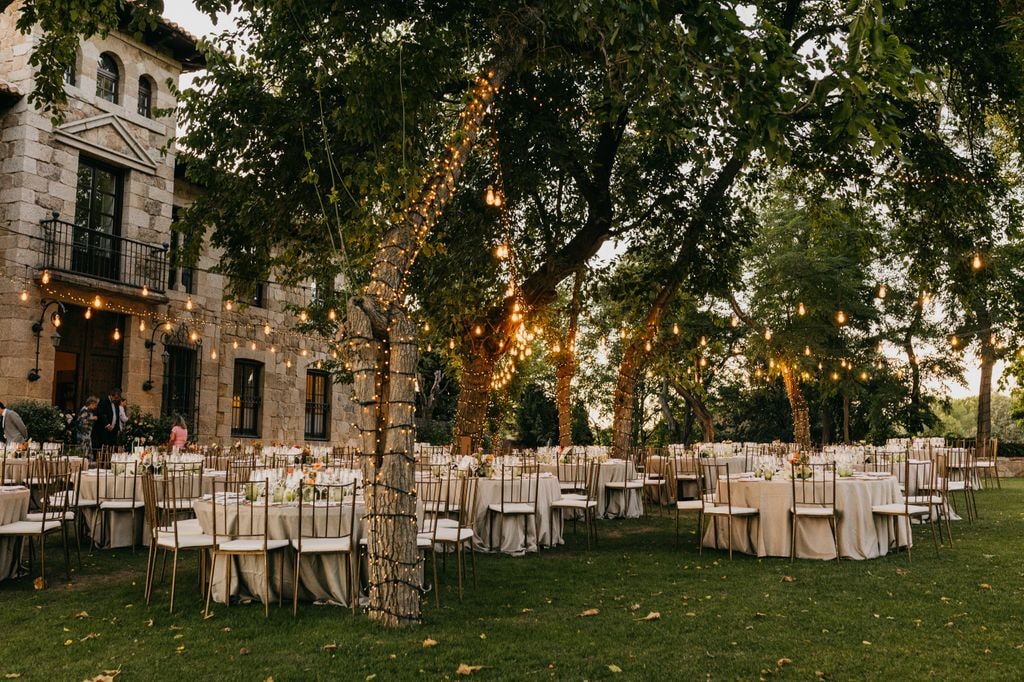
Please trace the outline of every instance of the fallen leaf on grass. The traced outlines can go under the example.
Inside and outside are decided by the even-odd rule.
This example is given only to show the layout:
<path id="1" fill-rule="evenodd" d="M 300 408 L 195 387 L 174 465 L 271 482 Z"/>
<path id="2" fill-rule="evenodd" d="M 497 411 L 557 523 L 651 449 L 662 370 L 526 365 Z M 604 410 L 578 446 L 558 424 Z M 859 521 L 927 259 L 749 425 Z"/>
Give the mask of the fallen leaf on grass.
<path id="1" fill-rule="evenodd" d="M 146 627 L 150 627 L 150 628 L 154 626 L 154 620 L 151 618 L 145 621 L 145 623 Z"/>
<path id="2" fill-rule="evenodd" d="M 5 679 L 17 679 L 21 677 L 21 673 L 6 673 L 4 676 Z"/>
<path id="3" fill-rule="evenodd" d="M 239 651 L 239 655 L 241 656 L 245 656 L 250 654 L 250 650 L 249 649 L 245 647 L 241 647 Z"/>
<path id="4" fill-rule="evenodd" d="M 641 621 L 651 621 L 660 620 L 661 616 L 660 612 L 656 612 L 652 611 L 647 614 L 647 616 L 636 620 Z"/>
<path id="5" fill-rule="evenodd" d="M 979 586 L 980 589 L 987 590 L 991 590 L 992 586 L 990 584 L 986 583 L 981 583 Z"/>
<path id="6" fill-rule="evenodd" d="M 895 571 L 898 576 L 903 576 L 907 575 L 908 571 L 905 569 L 898 567 L 897 567 Z"/>
<path id="7" fill-rule="evenodd" d="M 71 639 L 67 639 L 64 643 L 65 646 L 70 646 L 73 644 L 73 640 Z"/>
<path id="8" fill-rule="evenodd" d="M 97 638 L 101 635 L 98 633 L 92 632 L 94 633 L 89 633 L 85 636 L 83 638 L 79 639 L 79 642 L 83 642 L 89 640 Z"/>
<path id="9" fill-rule="evenodd" d="M 186 647 L 185 644 L 182 644 L 177 646 L 175 650 L 177 655 L 183 653 Z"/>
<path id="10" fill-rule="evenodd" d="M 37 577 L 33 582 L 33 586 L 35 590 L 41 590 L 45 588 L 46 584 L 45 580 L 41 577 Z"/>
<path id="11" fill-rule="evenodd" d="M 787 575 L 782 577 L 782 582 L 784 582 L 791 583 L 796 581 L 795 577 Z"/>
<path id="12" fill-rule="evenodd" d="M 328 643 L 330 644 L 326 644 L 321 648 L 325 651 L 338 649 L 338 645 L 335 643 Z"/>
<path id="13" fill-rule="evenodd" d="M 793 663 L 792 659 L 785 657 L 778 659 L 776 665 L 778 668 L 782 668 Z"/>
<path id="14" fill-rule="evenodd" d="M 81 619 L 89 617 L 89 614 L 85 611 L 84 610 L 79 612 L 73 616 L 77 619 Z"/>
<path id="15" fill-rule="evenodd" d="M 522 611 L 522 613 L 526 613 L 533 612 L 533 609 L 531 608 L 523 608 Z"/>
<path id="16" fill-rule="evenodd" d="M 231 628 L 229 627 L 225 627 L 221 629 L 224 632 L 231 632 Z"/>
<path id="17" fill-rule="evenodd" d="M 607 667 L 610 672 L 618 674 L 623 672 L 621 668 L 617 665 L 613 664 L 608 664 Z"/>
<path id="18" fill-rule="evenodd" d="M 428 638 L 423 640 L 422 644 L 423 648 L 432 648 L 438 646 L 438 641 Z"/>
<path id="19" fill-rule="evenodd" d="M 870 641 L 864 640 L 862 641 L 862 645 L 867 646 L 871 646 L 872 643 Z"/>
<path id="20" fill-rule="evenodd" d="M 464 663 L 460 663 L 460 664 L 456 670 L 456 674 L 466 676 L 470 675 L 483 668 L 483 666 L 477 665 L 468 665 Z"/>
<path id="21" fill-rule="evenodd" d="M 600 611 L 598 608 L 589 608 L 579 614 L 578 613 L 578 617 L 587 617 L 599 615 Z"/>
<path id="22" fill-rule="evenodd" d="M 630 611 L 636 611 L 640 609 L 640 604 L 638 603 L 634 603 L 629 606 Z"/>

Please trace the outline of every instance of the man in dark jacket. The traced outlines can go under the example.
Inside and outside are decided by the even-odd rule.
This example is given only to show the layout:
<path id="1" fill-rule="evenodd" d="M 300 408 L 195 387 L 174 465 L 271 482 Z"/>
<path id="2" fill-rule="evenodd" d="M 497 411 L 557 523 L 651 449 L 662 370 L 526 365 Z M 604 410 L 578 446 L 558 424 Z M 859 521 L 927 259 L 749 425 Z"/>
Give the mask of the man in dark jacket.
<path id="1" fill-rule="evenodd" d="M 115 388 L 110 391 L 107 397 L 101 400 L 96 409 L 96 419 L 92 431 L 92 443 L 94 450 L 104 446 L 113 446 L 117 444 L 120 431 L 120 413 L 119 408 L 121 396 L 120 389 Z"/>

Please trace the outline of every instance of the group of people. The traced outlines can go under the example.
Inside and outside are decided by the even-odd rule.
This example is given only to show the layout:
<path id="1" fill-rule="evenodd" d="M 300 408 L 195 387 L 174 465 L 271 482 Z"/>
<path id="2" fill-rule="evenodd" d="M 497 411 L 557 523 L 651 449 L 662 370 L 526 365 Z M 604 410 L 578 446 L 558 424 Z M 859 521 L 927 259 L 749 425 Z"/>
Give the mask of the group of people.
<path id="1" fill-rule="evenodd" d="M 129 420 L 126 401 L 119 388 L 113 388 L 103 400 L 90 395 L 77 415 L 74 424 L 75 443 L 90 453 L 105 447 L 116 446 Z M 0 432 L 7 447 L 16 446 L 29 440 L 29 433 L 24 421 L 19 414 L 0 401 Z M 167 442 L 168 447 L 184 447 L 188 439 L 188 431 L 186 423 L 181 415 L 176 415 Z"/>

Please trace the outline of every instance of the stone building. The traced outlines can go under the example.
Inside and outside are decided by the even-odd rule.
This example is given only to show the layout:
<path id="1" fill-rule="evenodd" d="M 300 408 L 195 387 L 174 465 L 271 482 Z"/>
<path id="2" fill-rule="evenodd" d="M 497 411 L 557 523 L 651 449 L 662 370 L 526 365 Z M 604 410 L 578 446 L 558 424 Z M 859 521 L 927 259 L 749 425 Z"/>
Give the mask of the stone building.
<path id="1" fill-rule="evenodd" d="M 138 40 L 117 31 L 82 42 L 65 78 L 69 104 L 65 120 L 58 126 L 26 100 L 34 84 L 29 59 L 38 34 L 21 35 L 15 27 L 20 3 L 15 1 L 0 14 L 0 401 L 26 398 L 50 401 L 66 411 L 75 411 L 88 395 L 104 395 L 111 387 L 121 387 L 129 403 L 153 414 L 182 414 L 201 443 L 246 438 L 292 443 L 312 440 L 348 445 L 354 418 L 350 386 L 338 385 L 317 368 L 327 349 L 320 340 L 294 332 L 294 313 L 285 304 L 302 305 L 307 292 L 261 282 L 257 299 L 243 306 L 224 301 L 225 278 L 211 272 L 219 255 L 207 250 L 193 269 L 171 267 L 182 236 L 171 229 L 174 216 L 198 191 L 185 182 L 171 142 L 176 130 L 175 97 L 167 83 L 204 67 L 194 37 L 167 20 Z"/>

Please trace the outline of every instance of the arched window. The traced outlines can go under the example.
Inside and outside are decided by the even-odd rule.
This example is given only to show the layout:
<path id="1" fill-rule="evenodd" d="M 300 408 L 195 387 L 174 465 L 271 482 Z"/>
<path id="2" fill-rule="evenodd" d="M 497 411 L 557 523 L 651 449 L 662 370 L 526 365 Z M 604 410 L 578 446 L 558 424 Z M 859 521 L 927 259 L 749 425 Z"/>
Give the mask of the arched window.
<path id="1" fill-rule="evenodd" d="M 101 98 L 116 104 L 119 98 L 119 71 L 117 63 L 113 56 L 108 53 L 104 53 L 99 56 L 96 81 L 97 86 L 96 91 L 97 97 Z"/>
<path id="2" fill-rule="evenodd" d="M 139 78 L 138 89 L 138 113 L 142 116 L 148 118 L 152 118 L 155 90 L 152 79 L 146 75 Z"/>

